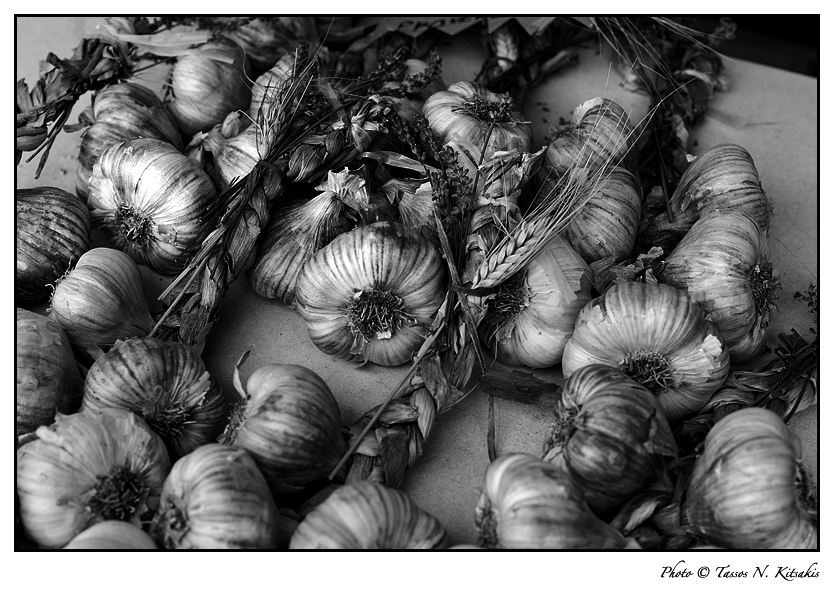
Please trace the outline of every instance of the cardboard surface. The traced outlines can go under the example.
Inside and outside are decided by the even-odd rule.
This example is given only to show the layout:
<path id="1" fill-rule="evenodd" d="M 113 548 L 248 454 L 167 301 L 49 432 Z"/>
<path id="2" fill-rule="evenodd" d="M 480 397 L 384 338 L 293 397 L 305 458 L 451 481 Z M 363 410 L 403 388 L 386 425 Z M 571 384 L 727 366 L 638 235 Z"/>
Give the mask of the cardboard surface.
<path id="1" fill-rule="evenodd" d="M 775 210 L 771 239 L 772 259 L 784 287 L 771 329 L 769 344 L 774 346 L 777 333 L 794 327 L 806 336 L 813 321 L 803 304 L 791 296 L 818 281 L 818 251 L 817 80 L 729 58 L 725 62 L 732 90 L 715 95 L 708 118 L 698 132 L 694 155 L 724 141 L 740 144 L 751 153 Z M 393 369 L 370 365 L 362 367 L 326 356 L 311 344 L 301 317 L 284 305 L 255 295 L 242 276 L 230 289 L 221 307 L 221 317 L 210 333 L 203 355 L 210 372 L 217 378 L 230 401 L 237 397 L 232 385 L 233 365 L 246 349 L 252 352 L 241 373 L 244 381 L 258 366 L 270 363 L 300 363 L 314 370 L 328 383 L 340 405 L 345 424 L 381 402 L 406 372 L 407 366 Z M 488 393 L 481 388 L 437 420 L 419 461 L 408 473 L 402 490 L 443 522 L 456 544 L 475 542 L 474 510 L 487 464 L 487 431 Z M 595 49 L 582 50 L 579 66 L 557 75 L 526 96 L 523 111 L 535 128 L 537 145 L 543 143 L 548 124 L 558 124 L 559 117 L 568 118 L 575 105 L 600 94 L 615 99 L 639 120 L 648 109 L 645 98 L 620 89 L 621 78 L 607 56 L 598 56 Z M 503 394 L 493 389 L 498 453 L 526 452 L 538 455 L 551 420 L 552 396 L 547 387 L 564 384 L 560 369 L 513 371 L 497 363 Z M 38 63 L 50 51 L 67 58 L 94 19 L 73 17 L 69 18 L 17 18 L 17 75 L 32 85 L 38 78 Z M 74 193 L 74 177 L 80 134 L 60 134 L 40 180 L 34 180 L 35 163 L 23 163 L 16 169 L 17 188 L 53 185 Z M 483 48 L 474 28 L 451 38 L 441 36 L 439 49 L 444 59 L 443 79 L 447 84 L 473 78 L 483 62 Z M 816 408 L 796 415 L 790 424 L 802 439 L 804 458 L 813 479 L 817 480 L 818 416 Z M 155 298 L 169 281 L 143 268 L 149 298 Z M 527 403 L 506 397 L 507 386 L 528 397 Z M 70 122 L 90 103 L 87 95 L 77 105 Z M 145 83 L 159 90 L 158 73 L 149 75 Z"/>

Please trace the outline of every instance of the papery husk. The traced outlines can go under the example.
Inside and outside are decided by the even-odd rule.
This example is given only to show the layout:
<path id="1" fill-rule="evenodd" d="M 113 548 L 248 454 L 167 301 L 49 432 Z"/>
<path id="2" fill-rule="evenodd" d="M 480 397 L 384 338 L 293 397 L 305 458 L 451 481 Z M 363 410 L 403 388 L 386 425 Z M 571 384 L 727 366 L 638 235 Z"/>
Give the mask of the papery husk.
<path id="1" fill-rule="evenodd" d="M 49 317 L 57 322 L 66 333 L 75 350 L 86 355 L 99 353 L 107 350 L 120 339 L 147 335 L 154 326 L 145 292 L 142 275 L 137 265 L 126 253 L 110 248 L 95 248 L 82 255 L 75 267 L 56 287 L 52 297 Z"/>
<path id="2" fill-rule="evenodd" d="M 74 266 L 78 259 L 90 248 L 91 228 L 90 213 L 85 204 L 75 195 L 55 187 L 38 187 L 15 190 L 16 249 L 15 283 L 14 287 L 16 303 L 23 305 L 30 305 L 45 299 L 50 293 L 55 283 Z"/>
<path id="3" fill-rule="evenodd" d="M 328 386 L 317 374 L 304 366 L 272 364 L 260 367 L 249 378 L 246 385 L 247 399 L 242 412 L 243 421 L 236 430 L 230 430 L 223 439 L 224 443 L 243 449 L 254 459 L 263 474 L 276 501 L 294 494 L 325 478 L 348 449 L 342 434 L 339 407 Z"/>
<path id="4" fill-rule="evenodd" d="M 120 409 L 108 409 L 103 411 L 58 416 L 51 426 L 37 428 L 37 440 L 22 445 L 17 452 L 17 489 L 19 496 L 21 521 L 28 536 L 41 545 L 50 548 L 62 547 L 83 530 L 103 520 L 123 520 L 139 526 L 141 517 L 148 511 L 156 510 L 163 483 L 171 466 L 165 446 L 140 418 L 128 411 Z M 105 488 L 96 488 L 123 470 L 134 477 L 129 490 L 122 488 L 116 501 L 111 503 L 114 494 Z"/>
<path id="5" fill-rule="evenodd" d="M 154 432 L 162 438 L 174 460 L 191 452 L 201 445 L 214 441 L 226 424 L 227 416 L 226 401 L 215 378 L 210 375 L 199 355 L 184 345 L 146 337 L 118 341 L 107 353 L 97 359 L 87 372 L 81 411 L 108 408 L 122 408 L 133 411 L 143 419 Z"/>
<path id="6" fill-rule="evenodd" d="M 677 457 L 678 448 L 659 402 L 651 391 L 616 368 L 603 365 L 590 365 L 580 369 L 569 378 L 554 409 L 556 420 L 545 443 L 543 460 L 559 465 L 582 487 L 586 502 L 596 514 L 603 514 L 634 496 L 653 479 L 657 457 Z"/>
<path id="7" fill-rule="evenodd" d="M 250 70 L 244 49 L 237 43 L 227 38 L 216 38 L 194 48 L 178 57 L 168 76 L 169 85 L 165 90 L 165 106 L 183 133 L 189 137 L 199 132 L 210 129 L 221 122 L 231 111 L 247 109 L 251 99 L 250 80 L 246 76 Z"/>
<path id="8" fill-rule="evenodd" d="M 238 43 L 244 50 L 252 71 L 248 76 L 254 78 L 270 69 L 286 53 L 291 52 L 303 42 L 314 42 L 318 37 L 315 21 L 312 16 L 274 16 L 272 17 L 222 17 L 217 20 L 221 23 L 225 23 L 229 26 L 223 32 L 224 36 Z"/>
<path id="9" fill-rule="evenodd" d="M 766 345 L 768 326 L 776 307 L 774 303 L 781 288 L 779 281 L 773 278 L 770 264 L 767 237 L 751 216 L 741 212 L 714 211 L 701 217 L 667 258 L 658 279 L 687 291 L 698 301 L 707 313 L 707 317 L 717 328 L 727 345 L 733 363 L 749 361 L 762 353 Z M 767 273 L 761 284 L 757 278 L 757 273 Z M 760 297 L 756 291 L 763 291 Z"/>
<path id="10" fill-rule="evenodd" d="M 205 444 L 175 462 L 163 486 L 160 498 L 160 508 L 151 525 L 151 532 L 162 548 L 186 550 L 252 549 L 271 550 L 285 548 L 296 524 L 280 514 L 264 477 L 253 458 L 242 449 L 221 444 Z"/>
<path id="11" fill-rule="evenodd" d="M 39 426 L 52 424 L 57 413 L 70 414 L 77 411 L 81 403 L 84 381 L 74 357 L 69 339 L 58 324 L 44 316 L 21 308 L 16 308 L 16 361 L 15 376 L 16 386 L 15 397 L 16 405 L 15 428 L 17 437 L 35 431 Z"/>
<path id="12" fill-rule="evenodd" d="M 633 354 L 642 352 L 660 355 L 667 361 L 668 384 L 655 386 L 664 414 L 672 422 L 699 411 L 722 385 L 729 372 L 730 356 L 724 340 L 696 302 L 684 292 L 670 285 L 627 282 L 613 285 L 601 296 L 590 301 L 579 314 L 574 332 L 565 348 L 562 359 L 562 368 L 566 379 L 583 366 L 598 363 L 619 367 Z"/>
<path id="13" fill-rule="evenodd" d="M 290 542 L 290 549 L 366 550 L 371 549 L 413 550 L 424 549 L 446 549 L 452 544 L 440 520 L 418 507 L 405 493 L 368 481 L 348 483 L 336 489 L 301 521 Z"/>
<path id="14" fill-rule="evenodd" d="M 515 549 L 565 549 L 588 550 L 615 549 L 639 549 L 640 545 L 624 536 L 594 515 L 586 503 L 582 489 L 571 477 L 557 466 L 530 455 L 511 453 L 500 456 L 488 466 L 482 491 L 476 507 L 475 518 L 479 533 L 479 546 L 490 548 Z"/>
<path id="15" fill-rule="evenodd" d="M 801 464 L 801 442 L 774 412 L 758 408 L 746 408 L 731 414 L 720 420 L 707 436 L 703 452 L 697 459 L 681 509 L 682 521 L 688 531 L 706 541 L 730 549 L 797 549 L 812 550 L 818 547 L 818 513 L 816 503 Z"/>
<path id="16" fill-rule="evenodd" d="M 546 368 L 559 363 L 580 311 L 591 299 L 591 274 L 588 266 L 563 237 L 556 237 L 515 276 L 524 284 L 519 288 L 521 295 L 516 304 L 518 311 L 506 312 L 496 309 L 496 303 L 503 303 L 501 286 L 493 299 L 488 299 L 487 313 L 479 328 L 480 337 L 499 360 L 510 365 L 523 365 L 534 368 Z"/>
<path id="17" fill-rule="evenodd" d="M 280 56 L 265 72 L 258 76 L 252 86 L 252 92 L 250 104 L 248 110 L 248 116 L 253 122 L 257 121 L 258 116 L 270 116 L 270 106 L 273 100 L 279 100 L 283 94 L 287 92 L 292 83 L 292 78 L 296 72 L 299 62 L 299 57 L 294 53 L 287 53 Z"/>
<path id="18" fill-rule="evenodd" d="M 101 229 L 116 248 L 126 252 L 138 263 L 147 265 L 160 274 L 171 275 L 181 271 L 200 245 L 199 240 L 205 222 L 211 215 L 216 198 L 216 190 L 211 180 L 196 163 L 167 143 L 157 140 L 140 138 L 115 144 L 102 153 L 93 168 L 88 199 L 93 226 Z"/>
<path id="19" fill-rule="evenodd" d="M 133 524 L 119 521 L 102 521 L 86 529 L 77 535 L 62 549 L 67 550 L 90 550 L 113 551 L 126 550 L 130 551 L 141 550 L 154 550 L 158 549 L 152 538 L 139 527 Z"/>
<path id="20" fill-rule="evenodd" d="M 75 184 L 76 191 L 81 199 L 86 201 L 89 191 L 89 180 L 92 175 L 94 164 L 104 150 L 117 143 L 142 137 L 168 142 L 179 151 L 183 151 L 184 145 L 177 125 L 163 105 L 159 97 L 151 90 L 137 83 L 126 82 L 110 84 L 94 95 L 90 108 L 82 114 L 82 120 L 91 123 L 82 135 Z"/>
<path id="21" fill-rule="evenodd" d="M 397 208 L 399 221 L 408 228 L 434 227 L 434 211 L 435 205 L 432 195 L 432 187 L 428 178 L 422 179 L 391 179 L 387 181 L 378 188 L 377 193 L 386 197 L 391 204 Z"/>

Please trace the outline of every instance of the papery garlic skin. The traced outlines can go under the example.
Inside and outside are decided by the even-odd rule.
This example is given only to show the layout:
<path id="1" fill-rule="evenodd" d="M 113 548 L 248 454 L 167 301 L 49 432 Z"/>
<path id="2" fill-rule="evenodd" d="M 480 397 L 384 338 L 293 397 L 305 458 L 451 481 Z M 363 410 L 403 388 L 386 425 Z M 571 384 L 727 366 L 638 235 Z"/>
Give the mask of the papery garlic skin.
<path id="1" fill-rule="evenodd" d="M 597 513 L 604 513 L 631 498 L 652 479 L 654 466 L 659 457 L 675 457 L 679 453 L 671 429 L 658 401 L 651 391 L 616 368 L 595 364 L 581 368 L 570 376 L 554 409 L 556 420 L 546 441 L 543 460 L 559 465 L 581 485 L 587 503 Z"/>
<path id="2" fill-rule="evenodd" d="M 323 379 L 305 366 L 273 364 L 260 367 L 249 378 L 246 385 L 248 398 L 242 409 L 242 422 L 237 429 L 228 431 L 224 443 L 246 450 L 253 458 L 264 475 L 274 497 L 289 496 L 328 476 L 347 451 L 347 445 L 341 431 L 340 411 L 334 396 Z"/>
<path id="3" fill-rule="evenodd" d="M 500 456 L 488 465 L 482 491 L 476 507 L 475 516 L 476 525 L 479 529 L 479 545 L 488 548 L 517 549 L 639 549 L 639 545 L 626 537 L 594 515 L 585 502 L 582 489 L 568 474 L 555 465 L 530 455 L 518 453 L 509 453 Z"/>
<path id="4" fill-rule="evenodd" d="M 751 360 L 763 352 L 766 346 L 767 328 L 775 309 L 775 301 L 781 288 L 780 282 L 774 278 L 771 264 L 768 260 L 769 250 L 766 234 L 751 216 L 741 212 L 714 211 L 705 215 L 698 220 L 666 259 L 666 263 L 659 275 L 661 281 L 687 291 L 696 298 L 707 313 L 707 317 L 717 328 L 727 345 L 732 362 L 737 363 Z"/>
<path id="5" fill-rule="evenodd" d="M 154 550 L 158 549 L 152 538 L 138 526 L 127 522 L 107 520 L 97 523 L 76 535 L 62 550 Z"/>
<path id="6" fill-rule="evenodd" d="M 546 368 L 559 363 L 580 311 L 591 299 L 591 269 L 564 238 L 558 236 L 520 271 L 501 285 L 489 304 L 486 317 L 479 328 L 481 338 L 502 362 L 512 365 L 523 365 L 535 368 Z"/>
<path id="7" fill-rule="evenodd" d="M 20 518 L 27 535 L 36 542 L 49 548 L 61 548 L 85 528 L 104 520 L 121 520 L 138 524 L 142 515 L 148 510 L 156 509 L 162 486 L 171 466 L 167 451 L 160 438 L 154 434 L 140 418 L 128 411 L 120 409 L 107 409 L 102 411 L 58 416 L 51 426 L 37 428 L 38 439 L 23 445 L 17 451 L 17 487 L 20 503 Z"/>
<path id="8" fill-rule="evenodd" d="M 133 82 L 125 82 L 108 85 L 94 95 L 91 107 L 88 112 L 93 123 L 83 132 L 78 158 L 78 166 L 76 170 L 76 190 L 82 200 L 86 201 L 89 193 L 89 181 L 96 161 L 104 150 L 117 143 L 142 137 L 168 142 L 177 150 L 182 151 L 184 146 L 178 127 L 156 94 L 148 88 Z"/>
<path id="9" fill-rule="evenodd" d="M 71 345 L 67 336 L 56 322 L 40 314 L 16 308 L 16 368 L 15 372 L 16 388 L 16 435 L 20 436 L 35 431 L 38 427 L 53 423 L 56 413 L 67 414 L 75 412 L 81 404 L 84 382 L 74 357 Z"/>
<path id="10" fill-rule="evenodd" d="M 313 343 L 323 352 L 345 359 L 361 359 L 382 365 L 393 366 L 406 363 L 424 342 L 432 319 L 445 298 L 447 271 L 437 247 L 420 234 L 394 222 L 377 222 L 340 235 L 316 253 L 303 267 L 296 284 L 296 300 L 299 312 L 304 320 Z"/>
<path id="11" fill-rule="evenodd" d="M 290 542 L 290 549 L 364 550 L 373 549 L 397 549 L 401 550 L 442 549 L 448 548 L 451 541 L 442 524 L 438 519 L 421 509 L 405 493 L 368 481 L 361 481 L 339 487 L 330 496 L 307 515 L 297 528 Z"/>
<path id="12" fill-rule="evenodd" d="M 774 412 L 760 408 L 744 408 L 719 420 L 706 436 L 703 453 L 698 456 L 681 505 L 682 523 L 692 534 L 724 548 L 765 550 L 788 549 L 817 549 L 819 539 L 817 508 L 808 489 L 800 486 L 807 483 L 800 463 L 801 444 L 798 438 Z"/>
<path id="13" fill-rule="evenodd" d="M 198 447 L 216 439 L 226 424 L 227 412 L 225 399 L 215 378 L 210 375 L 199 355 L 183 344 L 143 337 L 119 341 L 105 354 L 97 359 L 90 368 L 85 380 L 82 410 L 96 410 L 106 408 L 125 408 L 141 416 L 153 431 L 164 440 L 173 460 L 185 455 Z"/>
<path id="14" fill-rule="evenodd" d="M 151 526 L 151 531 L 162 547 L 170 549 L 278 549 L 281 545 L 285 547 L 294 528 L 293 523 L 279 513 L 264 477 L 253 459 L 242 449 L 220 444 L 205 444 L 175 462 L 164 484 L 160 498 L 160 508 Z"/>
<path id="15" fill-rule="evenodd" d="M 110 248 L 94 248 L 83 255 L 74 268 L 57 286 L 52 297 L 49 317 L 58 322 L 67 335 L 76 350 L 83 352 L 109 349 L 118 339 L 147 335 L 154 327 L 145 293 L 142 275 L 137 265 L 126 253 Z"/>
<path id="16" fill-rule="evenodd" d="M 93 225 L 101 228 L 116 248 L 126 252 L 138 263 L 147 265 L 159 274 L 170 275 L 180 272 L 200 247 L 199 237 L 205 230 L 205 224 L 217 195 L 216 190 L 211 180 L 196 163 L 165 142 L 148 139 L 136 139 L 114 145 L 103 152 L 93 168 L 88 199 Z"/>
<path id="17" fill-rule="evenodd" d="M 574 331 L 565 348 L 562 358 L 562 369 L 566 379 L 583 366 L 597 363 L 621 368 L 655 392 L 668 419 L 672 422 L 699 411 L 722 385 L 729 372 L 730 356 L 722 337 L 712 323 L 707 320 L 703 311 L 686 293 L 670 285 L 626 282 L 613 285 L 603 294 L 589 302 L 578 315 Z"/>
<path id="18" fill-rule="evenodd" d="M 89 211 L 83 202 L 74 195 L 56 187 L 38 187 L 29 189 L 16 189 L 15 194 L 16 244 L 15 297 L 18 303 L 24 305 L 37 303 L 49 295 L 53 286 L 77 261 L 90 247 L 91 220 Z"/>
<path id="19" fill-rule="evenodd" d="M 294 51 L 304 41 L 312 42 L 318 38 L 314 17 L 306 16 L 272 16 L 255 18 L 239 17 L 220 17 L 218 21 L 230 23 L 232 27 L 225 29 L 223 35 L 241 45 L 254 73 L 249 77 L 255 77 L 270 69 L 283 54 Z"/>

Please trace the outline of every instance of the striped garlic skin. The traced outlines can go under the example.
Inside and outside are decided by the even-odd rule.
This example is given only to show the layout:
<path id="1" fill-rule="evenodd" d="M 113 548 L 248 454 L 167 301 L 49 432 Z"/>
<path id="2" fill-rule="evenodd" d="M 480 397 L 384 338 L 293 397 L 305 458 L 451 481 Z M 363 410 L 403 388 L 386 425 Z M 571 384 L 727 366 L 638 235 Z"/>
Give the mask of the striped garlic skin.
<path id="1" fill-rule="evenodd" d="M 595 195 L 587 200 L 578 214 L 571 220 L 566 229 L 565 235 L 579 255 L 589 264 L 611 256 L 616 262 L 627 258 L 633 250 L 640 221 L 642 194 L 642 190 L 639 180 L 633 173 L 619 166 L 612 166 L 608 172 Z"/>
<path id="2" fill-rule="evenodd" d="M 77 261 L 90 247 L 91 220 L 89 211 L 83 202 L 74 195 L 56 187 L 37 187 L 29 189 L 16 189 L 15 194 L 16 244 L 15 294 L 18 304 L 34 304 L 44 299 L 50 294 L 52 287 Z"/>
<path id="3" fill-rule="evenodd" d="M 582 309 L 591 299 L 592 274 L 589 267 L 564 238 L 558 236 L 519 272 L 524 275 L 525 291 L 523 309 L 509 320 L 502 321 L 489 310 L 485 319 L 479 328 L 481 338 L 500 361 L 510 365 L 523 365 L 535 368 L 546 368 L 560 363 L 566 345 L 573 332 L 577 316 Z"/>
<path id="4" fill-rule="evenodd" d="M 75 267 L 57 286 L 52 297 L 49 317 L 58 322 L 67 335 L 74 348 L 83 351 L 94 347 L 109 348 L 119 339 L 147 335 L 154 327 L 145 293 L 142 275 L 137 265 L 126 253 L 110 248 L 94 248 L 85 253 L 79 260 Z"/>
<path id="5" fill-rule="evenodd" d="M 101 228 L 116 248 L 126 252 L 138 263 L 145 264 L 160 274 L 171 275 L 180 272 L 202 244 L 197 241 L 204 228 L 205 218 L 218 193 L 208 175 L 200 169 L 196 161 L 188 158 L 168 143 L 157 140 L 140 138 L 116 144 L 103 152 L 93 168 L 88 199 L 93 225 Z"/>
<path id="6" fill-rule="evenodd" d="M 631 354 L 643 351 L 660 355 L 667 360 L 673 385 L 656 393 L 664 413 L 671 423 L 699 411 L 722 385 L 729 372 L 729 352 L 719 332 L 705 317 L 703 310 L 683 291 L 669 285 L 626 282 L 614 285 L 585 306 L 577 318 L 575 329 L 565 348 L 562 359 L 562 369 L 566 379 L 579 369 L 590 364 L 605 364 L 616 368 Z"/>
<path id="7" fill-rule="evenodd" d="M 306 516 L 298 526 L 290 542 L 290 549 L 362 550 L 385 549 L 419 550 L 424 549 L 446 549 L 452 544 L 440 520 L 423 510 L 403 492 L 366 480 L 338 487 L 329 497 Z"/>
<path id="8" fill-rule="evenodd" d="M 366 361 L 389 366 L 400 365 L 410 360 L 426 338 L 432 318 L 445 298 L 447 270 L 436 246 L 421 235 L 396 222 L 377 222 L 340 235 L 316 253 L 304 266 L 298 278 L 296 289 L 297 309 L 305 321 L 311 339 L 317 348 L 325 353 L 345 359 L 354 359 L 359 355 Z M 346 312 L 358 294 L 374 289 L 389 292 L 402 300 L 402 305 L 411 319 L 392 331 L 390 337 L 355 335 L 351 328 Z"/>
<path id="9" fill-rule="evenodd" d="M 313 371 L 303 366 L 286 364 L 273 364 L 259 367 L 247 381 L 246 390 L 249 397 L 244 407 L 244 419 L 230 445 L 244 449 L 251 455 L 264 475 L 275 498 L 290 495 L 326 478 L 347 451 L 347 445 L 341 431 L 341 414 L 335 398 L 326 383 Z"/>
<path id="10" fill-rule="evenodd" d="M 659 228 L 673 229 L 681 233 L 688 231 L 699 218 L 714 210 L 747 212 L 763 230 L 768 231 L 772 214 L 772 206 L 761 186 L 757 169 L 749 152 L 738 144 L 727 143 L 717 145 L 698 157 L 687 168 L 668 203 L 674 219 L 670 224 L 665 212 L 656 219 Z"/>
<path id="11" fill-rule="evenodd" d="M 173 460 L 187 454 L 198 447 L 215 440 L 225 426 L 227 415 L 226 402 L 216 379 L 210 375 L 199 355 L 185 345 L 152 338 L 143 337 L 119 341 L 105 354 L 97 359 L 90 368 L 85 380 L 82 410 L 96 410 L 106 408 L 120 408 L 131 410 L 144 419 L 151 429 L 164 440 Z"/>
<path id="12" fill-rule="evenodd" d="M 77 410 L 81 402 L 84 383 L 67 336 L 57 323 L 42 315 L 20 308 L 16 308 L 16 368 L 15 372 L 16 390 L 16 436 L 34 432 L 40 425 L 49 425 L 54 421 L 56 413 L 69 414 Z"/>
<path id="13" fill-rule="evenodd" d="M 69 550 L 155 550 L 158 548 L 152 538 L 140 528 L 133 524 L 120 521 L 102 521 L 86 529 L 77 535 L 62 549 Z"/>
<path id="14" fill-rule="evenodd" d="M 280 515 L 265 479 L 255 462 L 244 450 L 220 444 L 206 444 L 176 461 L 165 481 L 160 498 L 160 508 L 151 526 L 151 533 L 161 546 L 170 549 L 277 549 L 283 542 L 285 546 L 292 532 L 286 525 L 287 519 Z"/>
<path id="15" fill-rule="evenodd" d="M 801 502 L 796 486 L 801 452 L 801 442 L 774 412 L 760 408 L 745 408 L 720 419 L 706 436 L 703 453 L 698 456 L 682 502 L 680 519 L 689 532 L 725 549 L 755 549 L 760 550 L 793 549 L 809 550 L 818 548 L 818 521 Z"/>
<path id="16" fill-rule="evenodd" d="M 610 366 L 596 364 L 583 367 L 574 373 L 566 383 L 556 407 L 557 417 L 568 415 L 572 418 L 569 428 L 563 431 L 565 440 L 554 436 L 553 444 L 543 457 L 545 461 L 560 465 L 581 486 L 587 503 L 597 514 L 613 508 L 634 496 L 653 478 L 653 470 L 658 456 L 676 457 L 679 452 L 668 422 L 662 413 L 660 403 L 651 391 L 619 370 Z"/>
<path id="17" fill-rule="evenodd" d="M 259 115 L 270 117 L 270 107 L 274 100 L 279 100 L 286 96 L 291 79 L 296 70 L 299 59 L 295 53 L 288 53 L 281 56 L 269 69 L 259 76 L 252 85 L 251 94 L 251 99 L 248 111 L 248 116 L 257 123 Z"/>
<path id="18" fill-rule="evenodd" d="M 660 280 L 697 296 L 709 319 L 717 328 L 727 345 L 733 363 L 749 361 L 763 352 L 766 346 L 768 324 L 773 311 L 757 309 L 753 276 L 754 270 L 769 254 L 767 236 L 752 217 L 742 212 L 725 212 L 718 210 L 702 216 L 687 233 L 666 260 L 666 264 L 658 276 Z"/>
<path id="19" fill-rule="evenodd" d="M 487 468 L 483 488 L 475 510 L 475 521 L 479 531 L 479 545 L 489 548 L 514 549 L 565 549 L 588 550 L 613 549 L 639 549 L 639 545 L 633 540 L 628 539 L 593 514 L 585 501 L 582 489 L 572 477 L 555 465 L 528 454 L 507 453 L 492 461 Z"/>
<path id="20" fill-rule="evenodd" d="M 38 439 L 23 445 L 17 451 L 16 479 L 20 505 L 20 518 L 28 537 L 47 548 L 58 548 L 64 546 L 83 530 L 102 520 L 113 519 L 92 511 L 90 506 L 102 477 L 109 477 L 122 468 L 133 473 L 142 490 L 131 504 L 125 519 L 137 525 L 144 511 L 156 509 L 164 481 L 171 467 L 167 451 L 161 439 L 134 413 L 120 409 L 108 409 L 100 411 L 60 416 L 48 427 L 40 427 L 36 432 Z"/>
<path id="21" fill-rule="evenodd" d="M 117 143 L 142 137 L 168 142 L 178 150 L 182 151 L 184 146 L 178 127 L 156 94 L 148 88 L 132 82 L 110 84 L 96 94 L 91 107 L 94 123 L 84 131 L 78 156 L 78 166 L 76 170 L 76 190 L 82 199 L 86 200 L 89 193 L 89 180 L 92 175 L 94 164 L 104 150 Z"/>

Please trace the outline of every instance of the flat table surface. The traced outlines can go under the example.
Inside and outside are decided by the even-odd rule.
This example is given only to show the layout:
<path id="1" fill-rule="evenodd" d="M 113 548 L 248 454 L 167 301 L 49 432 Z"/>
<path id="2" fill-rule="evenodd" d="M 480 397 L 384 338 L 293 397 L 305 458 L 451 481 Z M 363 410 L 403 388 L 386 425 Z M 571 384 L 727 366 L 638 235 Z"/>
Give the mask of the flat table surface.
<path id="1" fill-rule="evenodd" d="M 696 155 L 724 141 L 739 144 L 751 153 L 775 212 L 770 237 L 773 264 L 783 285 L 778 311 L 769 330 L 769 346 L 775 346 L 777 334 L 795 328 L 806 337 L 813 321 L 804 304 L 795 300 L 792 294 L 818 282 L 818 80 L 808 77 L 726 57 L 725 66 L 732 88 L 714 97 L 691 152 Z M 502 397 L 488 386 L 488 382 L 438 419 L 420 457 L 401 487 L 416 503 L 442 521 L 455 543 L 475 543 L 474 511 L 487 465 L 488 390 L 494 392 L 497 452 L 527 452 L 538 456 L 552 417 L 553 395 L 546 393 L 526 403 Z M 311 343 L 301 317 L 283 304 L 257 296 L 241 276 L 231 287 L 221 307 L 221 316 L 211 330 L 202 357 L 230 400 L 237 396 L 232 384 L 233 365 L 246 349 L 252 352 L 241 372 L 244 381 L 259 366 L 271 363 L 300 363 L 312 369 L 328 383 L 340 406 L 344 423 L 350 423 L 370 408 L 381 403 L 406 372 L 407 367 L 387 368 L 371 365 L 361 367 L 322 354 Z M 590 48 L 581 50 L 579 65 L 553 76 L 525 96 L 522 111 L 533 123 L 537 145 L 543 145 L 548 127 L 567 117 L 578 104 L 597 95 L 612 98 L 632 114 L 633 123 L 647 112 L 647 98 L 621 88 L 622 78 L 610 54 Z M 34 85 L 38 76 L 38 63 L 51 51 L 66 58 L 95 21 L 90 18 L 17 18 L 16 77 Z M 60 134 L 40 179 L 34 180 L 36 162 L 23 162 L 16 168 L 16 188 L 55 186 L 73 192 L 80 133 Z M 446 84 L 474 79 L 486 55 L 474 29 L 451 37 L 440 37 L 439 49 L 444 60 L 442 78 Z M 797 414 L 789 424 L 802 438 L 803 457 L 813 480 L 817 481 L 818 410 L 813 408 Z M 560 366 L 542 370 L 513 370 L 495 363 L 503 373 L 515 374 L 521 387 L 535 381 L 564 385 Z M 148 296 L 153 300 L 171 281 L 143 268 Z M 70 124 L 89 103 L 89 94 L 76 105 Z M 158 89 L 161 79 L 144 83 Z"/>

